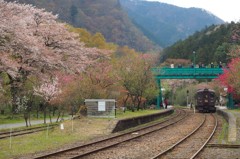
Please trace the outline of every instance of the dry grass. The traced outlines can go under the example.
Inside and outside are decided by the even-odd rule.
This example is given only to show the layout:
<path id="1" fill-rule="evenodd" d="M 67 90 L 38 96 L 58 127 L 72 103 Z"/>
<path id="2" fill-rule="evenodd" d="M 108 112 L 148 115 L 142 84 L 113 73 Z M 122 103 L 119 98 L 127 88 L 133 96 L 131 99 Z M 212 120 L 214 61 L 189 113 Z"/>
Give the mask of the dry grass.
<path id="1" fill-rule="evenodd" d="M 114 122 L 112 120 L 100 119 L 82 118 L 84 119 L 80 119 L 72 121 L 64 121 L 64 130 L 61 130 L 60 127 L 57 127 L 53 130 L 45 131 L 34 134 L 24 135 L 26 136 L 13 137 L 11 141 L 11 149 L 10 146 L 10 138 L 1 140 L 0 149 L 0 158 L 3 159 L 19 156 L 30 153 L 34 154 L 34 153 L 47 150 L 51 150 L 56 149 L 65 145 L 70 144 L 76 142 L 82 142 L 101 136 L 106 135 L 111 133 L 111 126 Z"/>

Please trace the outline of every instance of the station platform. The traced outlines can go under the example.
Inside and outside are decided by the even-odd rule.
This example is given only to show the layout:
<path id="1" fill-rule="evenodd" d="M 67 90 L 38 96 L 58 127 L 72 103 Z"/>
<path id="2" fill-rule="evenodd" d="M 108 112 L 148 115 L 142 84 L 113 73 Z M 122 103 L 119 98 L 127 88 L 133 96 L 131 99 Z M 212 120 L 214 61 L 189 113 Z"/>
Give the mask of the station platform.
<path id="1" fill-rule="evenodd" d="M 224 118 L 228 123 L 229 124 L 228 129 L 228 142 L 233 143 L 239 143 L 240 141 L 240 125 L 238 124 L 240 120 L 240 111 L 232 110 L 228 110 L 226 106 L 217 106 L 217 113 L 222 116 L 224 117 Z"/>

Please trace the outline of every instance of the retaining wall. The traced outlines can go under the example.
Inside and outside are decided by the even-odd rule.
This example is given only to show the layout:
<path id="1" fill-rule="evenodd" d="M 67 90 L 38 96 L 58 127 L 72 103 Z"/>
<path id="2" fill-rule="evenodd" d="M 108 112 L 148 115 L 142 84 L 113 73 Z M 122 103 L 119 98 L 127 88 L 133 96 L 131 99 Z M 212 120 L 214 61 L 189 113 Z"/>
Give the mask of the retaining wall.
<path id="1" fill-rule="evenodd" d="M 168 109 L 158 113 L 152 114 L 136 117 L 130 118 L 119 120 L 116 125 L 112 132 L 113 133 L 120 131 L 137 126 L 141 124 L 143 124 L 159 119 L 159 118 L 167 116 L 173 113 L 175 111 L 172 109 Z"/>
<path id="2" fill-rule="evenodd" d="M 217 113 L 222 116 L 223 116 L 226 121 L 227 121 L 229 125 L 228 130 L 228 141 L 231 142 L 235 142 L 237 138 L 237 134 L 236 123 L 236 118 L 233 114 L 220 109 L 217 109 Z"/>

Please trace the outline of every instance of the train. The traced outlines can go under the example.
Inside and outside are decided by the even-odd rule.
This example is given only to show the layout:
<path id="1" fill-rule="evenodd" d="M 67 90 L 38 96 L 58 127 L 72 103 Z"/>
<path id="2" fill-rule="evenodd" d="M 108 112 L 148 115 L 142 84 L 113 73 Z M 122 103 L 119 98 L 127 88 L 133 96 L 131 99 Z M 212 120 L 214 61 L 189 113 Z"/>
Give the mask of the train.
<path id="1" fill-rule="evenodd" d="M 195 106 L 196 110 L 198 110 L 200 112 L 209 112 L 213 113 L 216 112 L 216 106 L 215 108 L 216 100 L 216 94 L 214 90 L 209 89 L 205 88 L 206 89 L 200 89 L 196 92 L 195 97 Z"/>

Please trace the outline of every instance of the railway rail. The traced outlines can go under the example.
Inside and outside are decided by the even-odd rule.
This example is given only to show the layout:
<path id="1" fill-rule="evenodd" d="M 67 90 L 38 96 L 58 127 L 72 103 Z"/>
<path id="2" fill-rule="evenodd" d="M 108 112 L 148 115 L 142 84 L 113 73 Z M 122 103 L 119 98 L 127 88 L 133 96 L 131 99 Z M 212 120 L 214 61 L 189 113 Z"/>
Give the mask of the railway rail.
<path id="1" fill-rule="evenodd" d="M 199 125 L 197 128 L 180 140 L 170 147 L 158 154 L 153 157 L 152 158 L 152 159 L 165 158 L 188 158 L 192 159 L 195 158 L 206 145 L 212 137 L 213 136 L 218 124 L 217 119 L 214 115 L 210 114 L 212 115 L 205 115 L 203 120 Z M 215 121 L 211 123 L 208 123 L 212 120 L 209 120 L 209 118 L 211 118 Z M 209 127 L 213 128 L 212 129 L 209 133 Z M 205 137 L 204 134 L 207 134 Z M 180 155 L 182 156 L 177 156 Z"/>
<path id="2" fill-rule="evenodd" d="M 0 139 L 2 139 L 12 137 L 24 135 L 38 132 L 43 131 L 45 131 L 47 129 L 52 129 L 59 124 L 52 124 L 54 125 L 46 126 L 42 126 L 26 129 L 13 131 L 5 132 L 0 132 Z"/>
<path id="3" fill-rule="evenodd" d="M 144 127 L 137 130 L 113 136 L 99 141 L 93 142 L 83 145 L 68 149 L 48 154 L 43 156 L 35 157 L 35 159 L 50 158 L 69 158 L 73 159 L 75 158 L 79 158 L 90 155 L 96 152 L 104 150 L 115 146 L 116 145 L 135 139 L 140 137 L 160 130 L 176 123 L 182 120 L 188 116 L 188 113 L 184 110 L 178 110 L 177 108 L 177 114 L 172 117 L 168 119 L 161 122 Z"/>

